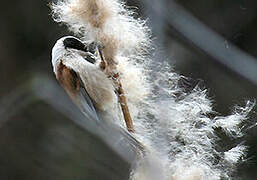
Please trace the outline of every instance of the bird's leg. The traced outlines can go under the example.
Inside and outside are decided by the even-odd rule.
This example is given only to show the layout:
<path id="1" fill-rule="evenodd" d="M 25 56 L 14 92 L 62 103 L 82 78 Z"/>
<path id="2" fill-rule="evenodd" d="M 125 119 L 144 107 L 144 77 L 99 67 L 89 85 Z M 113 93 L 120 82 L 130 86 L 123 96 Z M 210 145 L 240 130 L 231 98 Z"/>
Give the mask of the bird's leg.
<path id="1" fill-rule="evenodd" d="M 101 47 L 98 47 L 98 51 L 101 59 L 100 66 L 101 69 L 104 70 L 107 75 L 107 76 L 111 77 L 112 80 L 115 86 L 115 91 L 117 95 L 119 103 L 121 107 L 126 125 L 129 132 L 135 132 L 133 123 L 129 110 L 126 97 L 120 81 L 120 76 L 118 72 L 116 72 L 116 70 L 115 66 L 108 67 L 108 65 L 110 66 L 106 60 L 105 60 L 101 50 Z"/>

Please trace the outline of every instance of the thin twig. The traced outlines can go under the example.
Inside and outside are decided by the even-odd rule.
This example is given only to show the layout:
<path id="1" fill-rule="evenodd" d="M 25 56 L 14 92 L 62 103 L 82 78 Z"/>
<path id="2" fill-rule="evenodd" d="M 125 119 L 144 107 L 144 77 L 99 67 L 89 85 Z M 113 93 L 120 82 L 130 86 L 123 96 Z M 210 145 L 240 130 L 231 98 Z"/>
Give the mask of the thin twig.
<path id="1" fill-rule="evenodd" d="M 124 118 L 127 128 L 128 131 L 133 133 L 135 132 L 132 118 L 131 117 L 128 106 L 126 97 L 120 81 L 120 75 L 118 72 L 114 73 L 115 71 L 115 69 L 112 69 L 112 72 L 108 72 L 111 74 L 108 74 L 112 79 L 115 86 L 115 90 L 118 98 L 118 100 L 122 110 Z M 101 67 L 104 71 L 106 67 L 107 69 L 108 63 L 104 58 L 104 56 L 102 53 L 102 52 L 98 46 L 98 50 L 101 60 L 102 60 L 100 64 L 100 69 Z"/>
<path id="2" fill-rule="evenodd" d="M 123 113 L 127 128 L 129 132 L 133 132 L 133 133 L 135 132 L 132 118 L 131 117 L 127 103 L 126 97 L 120 81 L 120 78 L 119 73 L 117 73 L 113 75 L 112 78 L 113 81 L 116 86 L 116 90 L 119 102 L 121 106 L 122 111 Z"/>

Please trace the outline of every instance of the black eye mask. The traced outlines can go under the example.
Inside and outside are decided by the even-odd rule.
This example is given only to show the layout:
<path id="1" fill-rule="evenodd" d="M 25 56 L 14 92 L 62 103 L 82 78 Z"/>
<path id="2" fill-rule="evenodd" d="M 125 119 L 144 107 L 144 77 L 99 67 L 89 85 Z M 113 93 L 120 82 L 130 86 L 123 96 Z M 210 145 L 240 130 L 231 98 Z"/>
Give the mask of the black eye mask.
<path id="1" fill-rule="evenodd" d="M 69 37 L 71 38 L 66 38 L 63 42 L 63 43 L 65 47 L 66 48 L 70 48 L 83 51 L 88 52 L 87 48 L 82 42 L 75 38 Z"/>
<path id="2" fill-rule="evenodd" d="M 96 42 L 92 42 L 88 44 L 84 44 L 79 40 L 75 38 L 69 37 L 71 38 L 66 38 L 63 42 L 64 46 L 66 47 L 64 48 L 69 48 L 79 50 L 90 53 L 91 54 L 87 54 L 84 58 L 86 58 L 84 59 L 93 64 L 96 62 L 96 61 L 93 55 L 93 53 L 94 55 L 97 49 L 97 44 Z"/>

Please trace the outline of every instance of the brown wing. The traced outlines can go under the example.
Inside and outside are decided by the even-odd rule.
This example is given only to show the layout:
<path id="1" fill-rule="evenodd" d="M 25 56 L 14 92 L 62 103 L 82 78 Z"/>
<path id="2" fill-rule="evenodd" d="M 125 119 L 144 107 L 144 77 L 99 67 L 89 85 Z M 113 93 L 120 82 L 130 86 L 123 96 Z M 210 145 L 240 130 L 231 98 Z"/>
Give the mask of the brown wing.
<path id="1" fill-rule="evenodd" d="M 58 66 L 57 69 L 57 79 L 61 85 L 66 91 L 70 97 L 74 100 L 76 97 L 80 88 L 80 84 L 78 76 L 75 71 L 65 66 L 61 61 Z"/>

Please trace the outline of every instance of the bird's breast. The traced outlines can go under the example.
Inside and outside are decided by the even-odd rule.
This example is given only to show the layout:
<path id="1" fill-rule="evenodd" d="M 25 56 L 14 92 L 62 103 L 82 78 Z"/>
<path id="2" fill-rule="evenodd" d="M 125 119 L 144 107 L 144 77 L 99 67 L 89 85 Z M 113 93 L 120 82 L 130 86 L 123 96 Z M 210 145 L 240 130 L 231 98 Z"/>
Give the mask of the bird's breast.
<path id="1" fill-rule="evenodd" d="M 100 69 L 96 68 L 86 72 L 81 76 L 83 76 L 82 81 L 84 82 L 86 90 L 94 102 L 96 107 L 101 110 L 106 111 L 110 110 L 116 107 L 117 105 L 117 98 L 114 91 L 114 87 L 110 79 L 109 80 L 106 76 Z"/>

